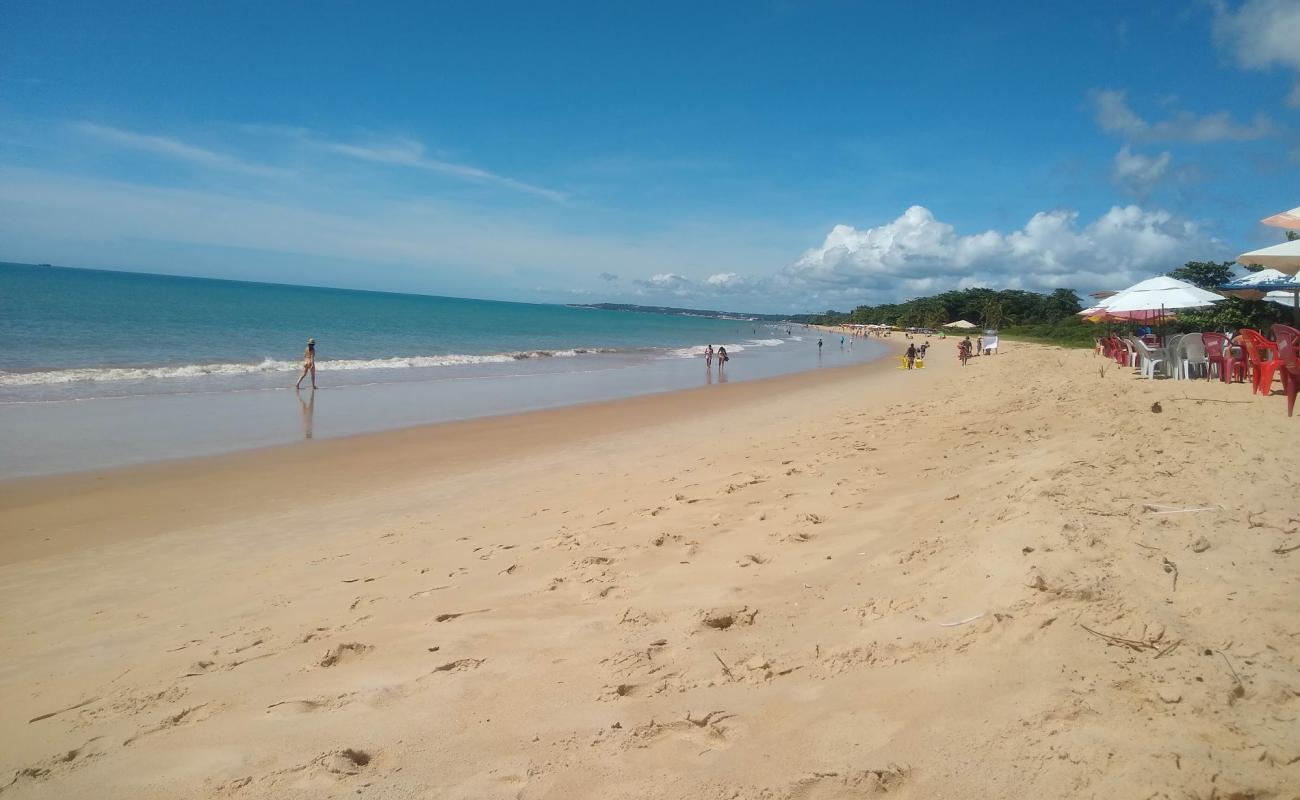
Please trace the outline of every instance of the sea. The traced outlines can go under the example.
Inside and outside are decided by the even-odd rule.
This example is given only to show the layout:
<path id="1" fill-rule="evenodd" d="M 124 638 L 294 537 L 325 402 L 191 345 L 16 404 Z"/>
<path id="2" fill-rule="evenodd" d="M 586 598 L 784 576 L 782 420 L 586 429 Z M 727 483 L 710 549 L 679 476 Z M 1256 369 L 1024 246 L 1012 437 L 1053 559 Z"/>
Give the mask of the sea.
<path id="1" fill-rule="evenodd" d="M 17 264 L 0 262 L 0 478 L 71 471 L 222 452 L 342 435 L 764 377 L 870 360 L 884 352 L 879 344 L 859 341 L 816 348 L 817 332 L 795 324 L 764 322 L 738 315 L 733 318 L 638 312 Z M 316 339 L 318 392 L 294 390 L 307 338 Z M 706 345 L 724 346 L 733 358 L 724 370 L 706 369 L 702 355 Z"/>

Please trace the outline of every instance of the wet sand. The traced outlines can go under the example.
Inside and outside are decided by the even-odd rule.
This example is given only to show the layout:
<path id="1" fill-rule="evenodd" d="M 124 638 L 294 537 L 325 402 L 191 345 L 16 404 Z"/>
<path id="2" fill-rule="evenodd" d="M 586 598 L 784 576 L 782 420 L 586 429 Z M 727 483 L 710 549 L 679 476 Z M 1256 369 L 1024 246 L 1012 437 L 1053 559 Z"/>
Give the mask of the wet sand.
<path id="1" fill-rule="evenodd" d="M 0 665 L 0 765 L 5 797 L 752 798 L 1099 796 L 1286 797 L 1300 782 L 1300 631 L 1297 610 L 1296 428 L 1278 399 L 1215 383 L 1144 382 L 1090 353 L 1013 344 L 962 369 L 944 342 L 921 373 L 877 365 L 123 470 L 0 483 L 0 593 L 7 658 Z"/>

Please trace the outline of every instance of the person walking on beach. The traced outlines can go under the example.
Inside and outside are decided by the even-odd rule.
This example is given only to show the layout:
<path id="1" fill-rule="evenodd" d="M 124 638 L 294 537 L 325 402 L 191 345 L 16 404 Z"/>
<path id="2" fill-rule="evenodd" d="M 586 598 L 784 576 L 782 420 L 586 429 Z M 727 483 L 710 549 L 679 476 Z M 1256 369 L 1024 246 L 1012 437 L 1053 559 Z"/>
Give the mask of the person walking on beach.
<path id="1" fill-rule="evenodd" d="M 720 372 L 725 365 L 725 363 L 730 359 L 724 346 L 720 346 L 717 351 L 718 361 Z"/>
<path id="2" fill-rule="evenodd" d="M 311 386 L 313 390 L 317 388 L 316 383 L 315 346 L 315 342 L 314 338 L 309 338 L 303 356 L 303 370 L 298 380 L 295 388 L 300 388 L 303 381 L 310 372 L 311 378 Z"/>
<path id="3" fill-rule="evenodd" d="M 713 362 L 714 354 L 714 350 L 711 344 L 709 344 L 706 349 L 705 353 L 706 363 L 706 367 L 711 367 Z"/>
<path id="4" fill-rule="evenodd" d="M 914 369 L 915 362 L 918 356 L 918 352 L 915 344 L 911 343 L 906 352 L 907 367 L 909 370 Z"/>
<path id="5" fill-rule="evenodd" d="M 822 338 L 819 337 L 817 344 L 819 351 L 819 355 L 823 347 L 823 342 Z"/>

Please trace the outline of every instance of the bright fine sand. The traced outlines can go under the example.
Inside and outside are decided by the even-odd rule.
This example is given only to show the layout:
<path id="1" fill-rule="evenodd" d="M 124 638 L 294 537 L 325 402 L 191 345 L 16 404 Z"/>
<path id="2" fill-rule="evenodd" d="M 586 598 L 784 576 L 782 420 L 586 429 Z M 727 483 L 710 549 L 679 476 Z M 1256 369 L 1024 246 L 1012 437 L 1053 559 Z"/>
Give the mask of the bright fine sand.
<path id="1" fill-rule="evenodd" d="M 1290 798 L 1300 796 L 1300 418 L 1287 419 L 1282 401 L 1216 382 L 1143 381 L 1092 353 L 1017 344 L 960 368 L 953 341 L 936 342 L 927 370 L 909 373 L 887 363 L 129 470 L 0 483 L 1 797 L 8 798 L 858 798 Z"/>

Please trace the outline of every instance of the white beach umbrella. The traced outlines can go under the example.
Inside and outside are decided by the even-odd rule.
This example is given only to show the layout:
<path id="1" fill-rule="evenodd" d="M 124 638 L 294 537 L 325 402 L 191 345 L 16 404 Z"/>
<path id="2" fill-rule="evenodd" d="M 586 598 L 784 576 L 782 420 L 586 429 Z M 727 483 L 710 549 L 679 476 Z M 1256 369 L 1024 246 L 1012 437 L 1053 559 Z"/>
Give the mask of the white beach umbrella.
<path id="1" fill-rule="evenodd" d="M 1289 275 L 1293 275 L 1300 271 L 1300 240 L 1293 240 L 1269 247 L 1245 253 L 1237 257 L 1237 262 L 1242 264 L 1257 265 L 1273 268 Z"/>
<path id="2" fill-rule="evenodd" d="M 1293 291 L 1283 291 L 1285 290 L 1272 291 L 1265 295 L 1262 299 L 1268 302 L 1276 303 L 1293 309 L 1300 308 L 1300 287 Z"/>
<path id="3" fill-rule="evenodd" d="M 1192 284 L 1166 276 L 1160 276 L 1144 280 L 1100 302 L 1098 307 L 1112 314 L 1141 311 L 1153 311 L 1203 308 L 1223 300 L 1222 296 L 1202 289 Z"/>
<path id="4" fill-rule="evenodd" d="M 953 322 L 941 326 L 947 328 L 972 329 L 979 326 L 965 320 L 960 320 Z"/>
<path id="5" fill-rule="evenodd" d="M 1300 206 L 1287 211 L 1281 212 L 1261 220 L 1262 225 L 1263 224 L 1286 229 L 1300 230 Z"/>

